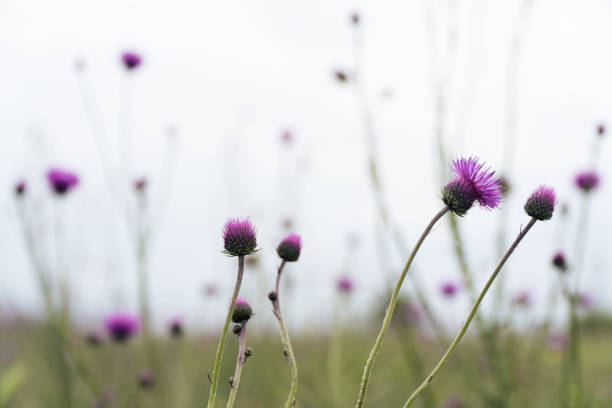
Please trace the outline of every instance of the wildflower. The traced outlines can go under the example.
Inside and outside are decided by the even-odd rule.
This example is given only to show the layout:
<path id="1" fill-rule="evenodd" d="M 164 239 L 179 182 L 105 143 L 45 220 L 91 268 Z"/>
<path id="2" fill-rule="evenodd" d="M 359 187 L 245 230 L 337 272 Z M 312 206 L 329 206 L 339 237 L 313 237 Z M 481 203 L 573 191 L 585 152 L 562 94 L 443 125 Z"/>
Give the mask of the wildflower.
<path id="1" fill-rule="evenodd" d="M 226 222 L 223 233 L 224 247 L 224 252 L 230 256 L 244 256 L 249 255 L 257 251 L 256 231 L 249 218 L 241 219 L 234 218 L 236 219 L 231 219 Z"/>
<path id="2" fill-rule="evenodd" d="M 525 289 L 514 296 L 513 301 L 514 304 L 521 307 L 529 307 L 531 303 L 532 299 L 531 294 L 527 291 Z"/>
<path id="3" fill-rule="evenodd" d="M 582 293 L 578 294 L 578 303 L 582 308 L 586 309 L 590 309 L 594 306 L 595 302 L 592 296 L 586 293 Z"/>
<path id="4" fill-rule="evenodd" d="M 219 291 L 219 289 L 217 285 L 213 283 L 209 283 L 203 286 L 203 294 L 207 297 L 213 297 L 217 295 Z"/>
<path id="5" fill-rule="evenodd" d="M 115 313 L 106 318 L 105 327 L 110 336 L 117 342 L 125 342 L 136 333 L 139 327 L 139 322 L 138 318 L 130 314 L 124 313 Z"/>
<path id="6" fill-rule="evenodd" d="M 144 369 L 142 370 L 141 370 L 138 376 L 138 385 L 143 389 L 147 389 L 151 388 L 154 384 L 154 378 L 153 374 L 150 370 Z"/>
<path id="7" fill-rule="evenodd" d="M 524 206 L 525 212 L 530 216 L 538 220 L 543 221 L 551 219 L 557 202 L 555 193 L 552 188 L 545 186 L 540 186 L 531 194 Z"/>
<path id="8" fill-rule="evenodd" d="M 78 185 L 79 181 L 78 176 L 74 173 L 62 169 L 56 168 L 52 168 L 46 174 L 48 182 L 53 190 L 58 196 L 62 196 L 68 192 L 73 188 Z"/>
<path id="9" fill-rule="evenodd" d="M 88 333 L 85 339 L 88 345 L 92 346 L 90 347 L 95 347 L 99 346 L 102 342 L 102 338 L 100 334 L 94 331 L 89 333 Z"/>
<path id="10" fill-rule="evenodd" d="M 334 76 L 337 81 L 341 83 L 346 83 L 348 80 L 348 76 L 345 71 L 341 70 L 338 70 L 334 71 Z"/>
<path id="11" fill-rule="evenodd" d="M 238 297 L 235 303 L 235 307 L 232 316 L 232 321 L 235 323 L 239 323 L 244 322 L 249 320 L 253 314 L 252 308 L 244 298 Z"/>
<path id="12" fill-rule="evenodd" d="M 566 346 L 568 342 L 568 337 L 566 333 L 562 331 L 554 331 L 548 336 L 547 343 L 548 347 L 553 350 L 558 351 L 563 350 Z"/>
<path id="13" fill-rule="evenodd" d="M 605 124 L 601 123 L 599 123 L 596 129 L 598 136 L 603 136 L 605 134 L 606 130 Z"/>
<path id="14" fill-rule="evenodd" d="M 294 137 L 292 132 L 290 131 L 292 130 L 287 129 L 281 134 L 281 138 L 282 142 L 286 144 L 290 144 L 294 141 Z"/>
<path id="15" fill-rule="evenodd" d="M 339 292 L 344 293 L 351 293 L 353 290 L 354 285 L 353 280 L 348 277 L 345 276 L 338 279 L 337 284 L 337 288 Z"/>
<path id="16" fill-rule="evenodd" d="M 129 71 L 134 70 L 140 66 L 142 62 L 142 58 L 140 54 L 132 51 L 127 51 L 121 54 L 121 60 L 125 68 Z"/>
<path id="17" fill-rule="evenodd" d="M 183 324 L 182 319 L 181 319 L 177 317 L 173 319 L 172 319 L 169 324 L 169 331 L 171 336 L 175 338 L 181 337 L 183 334 Z"/>
<path id="18" fill-rule="evenodd" d="M 141 177 L 136 179 L 135 179 L 133 183 L 134 190 L 139 193 L 141 193 L 145 191 L 147 187 L 148 183 L 148 181 L 145 177 Z"/>
<path id="19" fill-rule="evenodd" d="M 492 209 L 498 206 L 501 200 L 502 193 L 500 180 L 494 177 L 495 172 L 487 168 L 474 157 L 462 158 L 454 160 L 452 166 L 455 176 L 442 190 L 442 199 L 451 211 L 459 216 L 463 216 L 472 206 L 476 200 L 482 207 Z"/>
<path id="20" fill-rule="evenodd" d="M 443 296 L 450 298 L 455 296 L 459 289 L 459 287 L 456 283 L 448 281 L 447 282 L 443 282 L 440 286 L 440 290 Z"/>
<path id="21" fill-rule="evenodd" d="M 552 264 L 560 271 L 566 271 L 568 267 L 565 255 L 562 251 L 557 251 L 554 255 L 552 259 Z"/>
<path id="22" fill-rule="evenodd" d="M 27 188 L 27 185 L 25 181 L 24 180 L 20 180 L 15 184 L 14 191 L 16 196 L 19 197 L 24 196 Z"/>
<path id="23" fill-rule="evenodd" d="M 594 171 L 586 171 L 577 174 L 574 179 L 576 186 L 584 192 L 587 193 L 597 188 L 599 184 L 600 180 L 598 174 Z"/>
<path id="24" fill-rule="evenodd" d="M 302 245 L 300 236 L 294 233 L 290 233 L 283 239 L 277 248 L 277 252 L 279 256 L 285 261 L 289 262 L 293 262 L 297 261 L 300 255 Z"/>
<path id="25" fill-rule="evenodd" d="M 360 23 L 361 17 L 360 19 L 360 15 L 358 12 L 355 12 L 351 13 L 350 19 L 353 25 L 357 25 Z"/>

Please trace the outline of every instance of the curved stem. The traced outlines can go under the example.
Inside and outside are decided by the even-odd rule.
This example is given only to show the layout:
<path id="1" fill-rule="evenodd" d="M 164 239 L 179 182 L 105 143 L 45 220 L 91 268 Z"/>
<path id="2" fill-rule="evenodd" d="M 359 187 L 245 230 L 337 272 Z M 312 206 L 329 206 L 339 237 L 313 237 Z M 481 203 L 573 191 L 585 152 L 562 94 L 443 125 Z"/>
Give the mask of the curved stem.
<path id="1" fill-rule="evenodd" d="M 216 353 L 212 376 L 210 380 L 211 385 L 207 407 L 209 408 L 213 408 L 214 406 L 220 371 L 220 365 L 225 345 L 229 325 L 241 285 L 244 269 L 244 256 L 238 256 L 238 272 L 233 294 L 228 310 L 226 318 Z"/>
<path id="2" fill-rule="evenodd" d="M 289 360 L 291 367 L 291 381 L 289 394 L 285 403 L 284 407 L 287 408 L 294 406 L 296 402 L 295 400 L 295 396 L 297 392 L 298 374 L 297 364 L 289 336 L 288 331 L 283 318 L 280 307 L 279 286 L 281 275 L 286 262 L 283 260 L 279 266 L 278 269 L 275 287 L 276 298 L 273 302 L 273 311 L 279 323 L 281 340 L 284 348 L 284 353 Z"/>
<path id="3" fill-rule="evenodd" d="M 507 260 L 527 233 L 535 223 L 537 220 L 533 217 L 525 228 L 521 232 L 507 251 L 490 277 L 485 286 L 482 290 L 470 312 L 467 319 L 463 325 L 455 338 L 436 366 L 421 385 L 417 388 L 405 403 L 404 408 L 406 408 L 410 406 L 429 384 L 445 363 L 464 335 L 467 330 L 488 290 L 501 270 Z"/>
<path id="4" fill-rule="evenodd" d="M 390 301 L 385 314 L 381 328 L 364 368 L 361 384 L 356 404 L 356 408 L 362 407 L 365 397 L 369 380 L 371 369 L 391 320 L 397 301 L 401 287 L 412 262 L 422 243 L 433 227 L 436 222 L 450 209 L 446 206 L 437 213 L 426 227 L 409 256 L 398 281 L 392 293 Z"/>
<path id="5" fill-rule="evenodd" d="M 234 375 L 230 383 L 231 384 L 231 388 L 227 403 L 226 408 L 233 408 L 234 405 L 241 376 L 242 368 L 246 361 L 247 357 L 245 353 L 246 349 L 246 325 L 247 321 L 243 321 L 241 324 L 241 328 L 240 333 L 238 337 L 239 343 L 239 347 L 235 371 Z"/>

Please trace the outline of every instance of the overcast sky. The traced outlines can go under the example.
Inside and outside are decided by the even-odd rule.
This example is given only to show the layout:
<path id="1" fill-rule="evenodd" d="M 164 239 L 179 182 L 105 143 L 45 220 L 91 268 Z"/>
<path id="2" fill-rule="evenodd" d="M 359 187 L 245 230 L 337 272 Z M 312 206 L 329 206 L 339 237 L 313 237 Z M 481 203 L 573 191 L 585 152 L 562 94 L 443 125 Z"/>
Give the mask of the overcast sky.
<path id="1" fill-rule="evenodd" d="M 132 146 L 130 174 L 124 181 L 143 174 L 151 180 L 153 200 L 159 200 L 168 128 L 175 129 L 177 160 L 168 206 L 153 242 L 150 259 L 153 306 L 159 325 L 176 314 L 199 326 L 216 323 L 234 281 L 235 261 L 221 255 L 221 230 L 227 217 L 249 215 L 258 227 L 263 269 L 246 276 L 244 292 L 269 319 L 264 294 L 273 286 L 276 244 L 283 234 L 282 221 L 289 216 L 305 242 L 302 258 L 286 270 L 295 290 L 286 301 L 293 324 L 323 325 L 331 312 L 334 280 L 343 272 L 356 278 L 357 288 L 350 307 L 363 314 L 382 291 L 380 264 L 376 254 L 377 219 L 368 176 L 362 120 L 352 85 L 336 83 L 332 74 L 337 69 L 355 72 L 355 31 L 348 18 L 354 10 L 362 15 L 363 75 L 380 149 L 382 179 L 396 224 L 411 244 L 441 205 L 434 139 L 434 80 L 443 83 L 446 110 L 445 141 L 450 155 L 476 154 L 497 170 L 507 165 L 505 143 L 508 109 L 516 108 L 515 157 L 511 168 L 512 196 L 504 205 L 512 237 L 528 220 L 521 207 L 529 192 L 543 182 L 553 186 L 571 209 L 566 230 L 558 218 L 535 227 L 510 261 L 506 273 L 509 295 L 525 288 L 534 292 L 535 309 L 543 311 L 554 275 L 548 263 L 553 252 L 563 246 L 571 252 L 580 198 L 572 184 L 573 174 L 588 167 L 596 123 L 609 122 L 612 109 L 612 3 L 605 1 L 340 1 L 289 2 L 280 0 L 211 2 L 178 0 L 166 1 L 0 0 L 0 185 L 4 186 L 1 204 L 0 306 L 22 312 L 36 312 L 41 304 L 17 220 L 11 186 L 22 177 L 31 184 L 31 198 L 40 204 L 41 222 L 50 224 L 53 211 L 60 213 L 65 255 L 74 289 L 77 314 L 97 321 L 112 309 L 135 309 L 134 261 L 124 222 L 110 196 L 83 98 L 94 106 L 97 122 L 111 145 L 113 162 L 118 161 L 122 124 L 127 122 Z M 607 211 L 611 196 L 610 142 L 604 139 L 600 150 L 602 186 L 593 198 L 583 285 L 601 307 L 611 307 L 607 240 L 612 222 Z M 460 222 L 479 287 L 496 263 L 494 239 L 500 213 L 474 209 Z M 425 242 L 417 260 L 418 272 L 435 298 L 441 280 L 459 280 L 446 221 Z M 77 170 L 83 182 L 67 200 L 53 207 L 43 177 L 50 164 Z M 127 75 L 119 63 L 119 54 L 128 48 L 143 53 L 142 68 Z M 438 300 L 436 306 L 449 322 L 460 320 L 466 309 Z M 211 281 L 222 287 L 219 300 L 203 300 L 200 288 Z M 406 254 L 393 253 L 388 262 L 396 277 Z M 280 135 L 286 129 L 293 131 L 294 143 L 283 146 Z M 359 250 L 349 253 L 348 238 L 359 236 Z M 508 94 L 508 80 L 515 82 L 515 94 Z M 74 68 L 77 60 L 85 67 L 79 75 Z"/>

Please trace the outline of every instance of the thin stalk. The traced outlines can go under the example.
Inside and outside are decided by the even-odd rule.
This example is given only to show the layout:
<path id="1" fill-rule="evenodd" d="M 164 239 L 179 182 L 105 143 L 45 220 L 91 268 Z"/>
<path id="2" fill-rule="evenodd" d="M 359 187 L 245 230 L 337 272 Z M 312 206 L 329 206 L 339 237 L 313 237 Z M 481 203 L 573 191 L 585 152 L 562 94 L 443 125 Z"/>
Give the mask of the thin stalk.
<path id="1" fill-rule="evenodd" d="M 237 297 L 241 286 L 244 269 L 244 256 L 238 256 L 238 272 L 233 294 L 230 304 L 216 353 L 212 376 L 210 380 L 210 392 L 207 407 L 212 408 L 214 407 L 220 371 L 220 366 L 226 340 L 228 330 Z"/>
<path id="2" fill-rule="evenodd" d="M 414 258 L 424 240 L 438 220 L 449 211 L 449 208 L 446 206 L 436 214 L 429 223 L 423 232 L 409 256 L 395 287 L 392 293 L 390 301 L 385 314 L 381 328 L 364 368 L 362 379 L 359 392 L 356 403 L 356 408 L 362 407 L 367 389 L 371 370 L 386 332 L 390 323 L 392 316 L 396 306 L 401 287 Z"/>
<path id="3" fill-rule="evenodd" d="M 327 364 L 328 374 L 328 380 L 330 385 L 332 401 L 334 407 L 342 407 L 342 376 L 341 372 L 342 358 L 342 338 L 340 318 L 341 306 L 339 300 L 336 300 L 334 311 L 331 334 L 329 340 Z"/>
<path id="4" fill-rule="evenodd" d="M 279 286 L 282 271 L 287 261 L 283 260 L 279 266 L 278 269 L 275 287 L 276 298 L 273 302 L 273 312 L 279 323 L 281 340 L 284 348 L 284 352 L 290 363 L 291 367 L 291 380 L 289 393 L 286 401 L 284 407 L 287 408 L 294 406 L 296 402 L 295 400 L 295 396 L 297 392 L 298 378 L 298 371 L 297 364 L 288 332 L 287 328 L 283 319 L 280 307 Z"/>
<path id="5" fill-rule="evenodd" d="M 241 328 L 240 332 L 238 336 L 239 343 L 239 347 L 235 371 L 234 375 L 231 381 L 231 388 L 227 403 L 226 408 L 233 408 L 234 406 L 238 388 L 240 381 L 242 369 L 247 359 L 246 353 L 246 325 L 247 321 L 241 321 Z"/>
<path id="6" fill-rule="evenodd" d="M 457 346 L 467 330 L 488 290 L 501 270 L 507 260 L 527 233 L 536 222 L 536 218 L 532 218 L 525 228 L 521 231 L 513 243 L 507 251 L 485 285 L 470 312 L 467 319 L 463 325 L 455 338 L 436 366 L 421 385 L 417 388 L 405 403 L 404 408 L 409 407 L 430 383 L 448 359 L 450 355 Z"/>

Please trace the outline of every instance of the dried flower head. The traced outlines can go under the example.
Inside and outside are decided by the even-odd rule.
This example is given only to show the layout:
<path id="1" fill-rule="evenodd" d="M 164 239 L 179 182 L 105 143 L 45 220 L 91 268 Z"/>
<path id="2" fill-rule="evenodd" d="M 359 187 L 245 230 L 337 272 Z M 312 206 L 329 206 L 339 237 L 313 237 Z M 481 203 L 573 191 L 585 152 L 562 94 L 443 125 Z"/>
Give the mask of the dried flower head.
<path id="1" fill-rule="evenodd" d="M 79 181 L 78 177 L 75 173 L 61 169 L 57 168 L 52 168 L 47 172 L 46 176 L 49 183 L 54 192 L 59 196 L 65 195 L 65 194 L 78 185 Z"/>
<path id="2" fill-rule="evenodd" d="M 300 255 L 302 245 L 300 236 L 294 233 L 290 233 L 283 239 L 277 248 L 277 253 L 284 261 L 291 262 L 297 261 Z"/>
<path id="3" fill-rule="evenodd" d="M 575 176 L 575 182 L 576 186 L 584 192 L 587 193 L 597 188 L 600 182 L 600 179 L 598 175 L 595 171 L 587 171 L 579 173 Z"/>
<path id="4" fill-rule="evenodd" d="M 226 222 L 223 233 L 224 247 L 224 252 L 230 256 L 245 256 L 257 252 L 257 247 L 256 232 L 249 218 L 241 219 L 234 218 L 236 219 L 231 219 Z"/>
<path id="5" fill-rule="evenodd" d="M 129 71 L 134 70 L 139 67 L 142 63 L 142 58 L 140 54 L 136 52 L 132 51 L 127 51 L 122 53 L 121 60 L 125 68 Z"/>
<path id="6" fill-rule="evenodd" d="M 563 272 L 567 270 L 568 267 L 565 255 L 563 251 L 559 251 L 554 254 L 554 255 L 552 259 L 552 263 L 558 270 Z"/>
<path id="7" fill-rule="evenodd" d="M 137 331 L 139 327 L 139 321 L 137 317 L 127 313 L 118 312 L 108 316 L 105 322 L 105 327 L 110 336 L 117 342 L 124 342 L 134 335 Z"/>
<path id="8" fill-rule="evenodd" d="M 495 172 L 488 168 L 484 168 L 484 163 L 479 163 L 476 157 L 455 159 L 453 162 L 452 169 L 456 176 L 442 190 L 442 199 L 452 212 L 460 216 L 464 216 L 471 207 L 476 200 L 482 207 L 490 209 L 497 207 L 501 200 L 502 193 L 500 180 L 494 177 Z"/>
<path id="9" fill-rule="evenodd" d="M 253 314 L 252 308 L 244 298 L 238 297 L 235 304 L 234 310 L 232 316 L 232 321 L 235 323 L 240 323 L 244 321 L 248 321 Z"/>
<path id="10" fill-rule="evenodd" d="M 524 206 L 525 212 L 530 216 L 538 220 L 543 221 L 551 219 L 557 202 L 555 193 L 552 188 L 545 186 L 540 186 L 529 197 Z"/>

